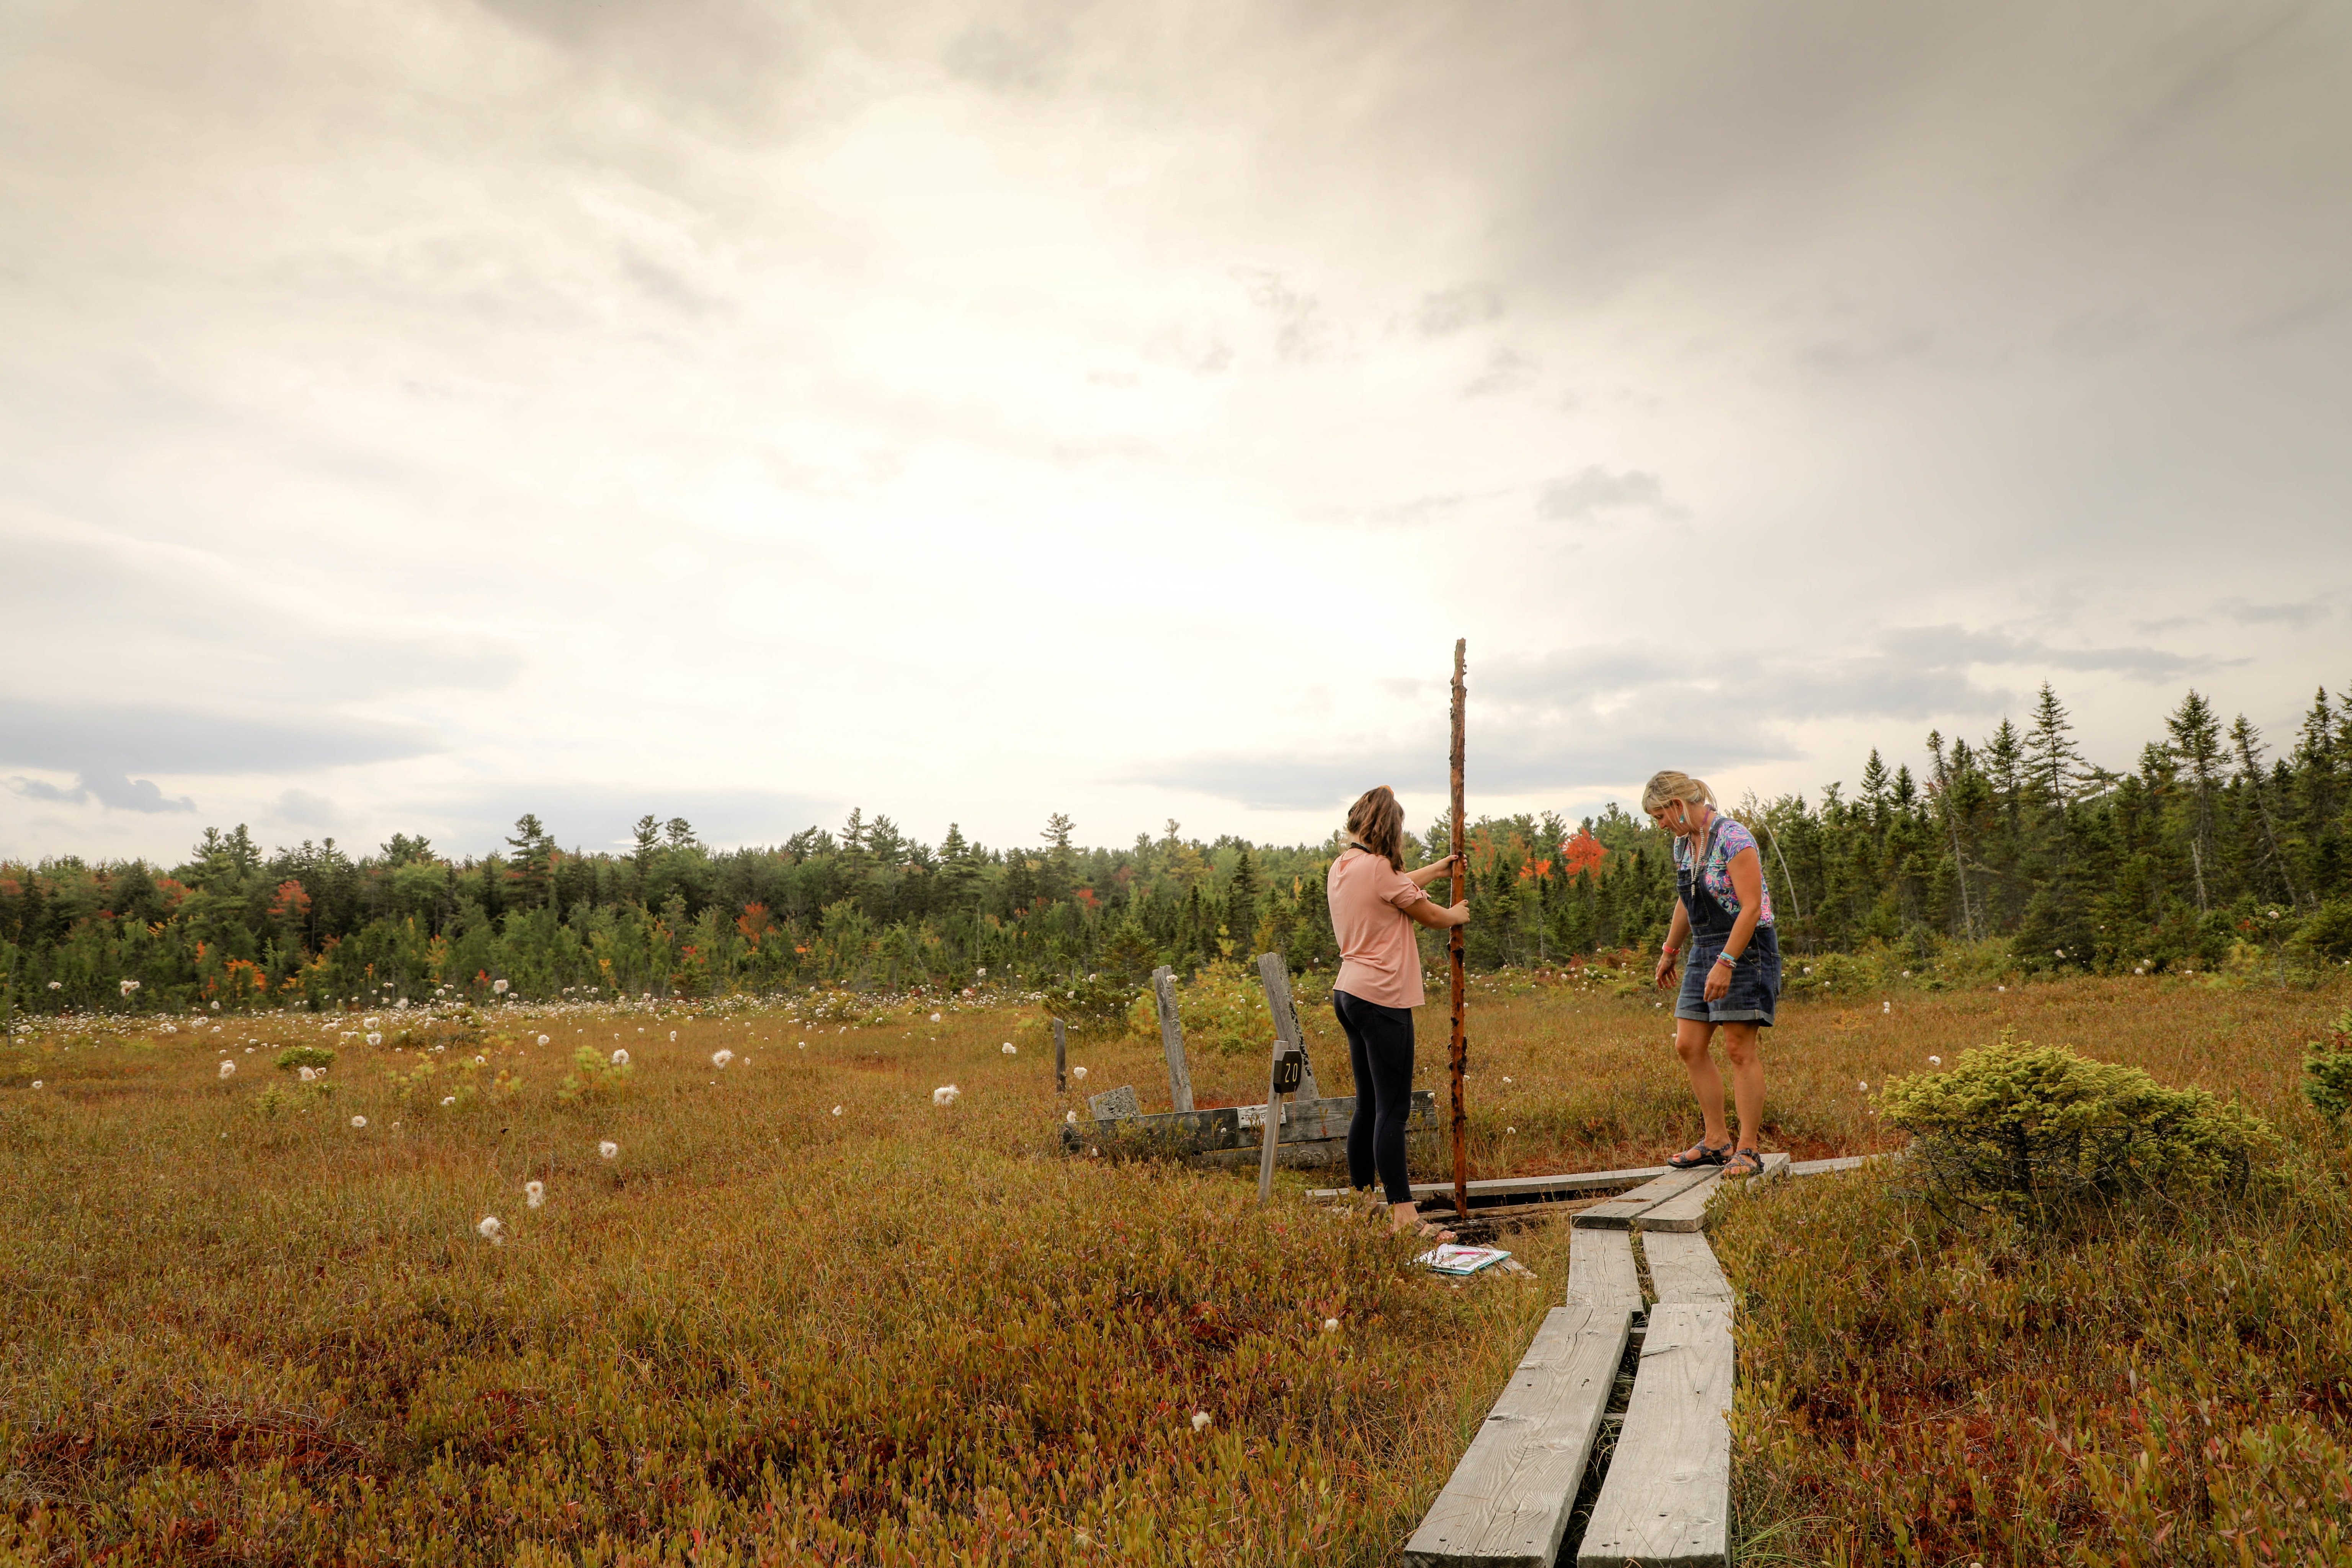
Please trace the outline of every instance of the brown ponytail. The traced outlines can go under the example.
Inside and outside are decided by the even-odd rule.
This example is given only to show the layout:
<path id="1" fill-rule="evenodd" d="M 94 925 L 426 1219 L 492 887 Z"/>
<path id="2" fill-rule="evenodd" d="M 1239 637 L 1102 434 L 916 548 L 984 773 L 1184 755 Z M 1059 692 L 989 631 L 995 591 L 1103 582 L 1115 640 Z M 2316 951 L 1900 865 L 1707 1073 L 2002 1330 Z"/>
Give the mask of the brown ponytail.
<path id="1" fill-rule="evenodd" d="M 1350 806 L 1346 822 L 1347 834 L 1369 851 L 1385 858 L 1395 870 L 1402 871 L 1402 832 L 1404 812 L 1390 786 L 1381 785 L 1365 793 Z"/>

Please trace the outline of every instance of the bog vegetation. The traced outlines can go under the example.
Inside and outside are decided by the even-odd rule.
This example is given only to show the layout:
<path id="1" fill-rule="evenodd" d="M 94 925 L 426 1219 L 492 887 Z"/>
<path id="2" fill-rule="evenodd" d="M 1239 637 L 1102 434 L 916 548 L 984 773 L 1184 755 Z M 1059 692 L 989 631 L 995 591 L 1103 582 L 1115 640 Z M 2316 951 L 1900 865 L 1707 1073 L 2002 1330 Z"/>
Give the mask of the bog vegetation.
<path id="1" fill-rule="evenodd" d="M 400 1010 L 63 1018 L 18 1036 L 0 1068 L 0 1280 L 11 1308 L 0 1371 L 0 1563 L 1389 1564 L 1565 1284 L 1565 1227 L 1538 1224 L 1507 1239 L 1535 1275 L 1444 1284 L 1376 1227 L 1304 1202 L 1298 1175 L 1261 1212 L 1248 1177 L 1061 1152 L 1057 1131 L 1085 1090 L 1133 1082 L 1151 1110 L 1167 1103 L 1157 1037 L 1105 1031 L 1076 1048 L 1088 1079 L 1057 1092 L 1041 996 L 1003 988 L 919 995 L 823 992 L 790 1001 L 434 1002 Z M 2000 1113 L 2070 1080 L 2065 1058 L 2021 1080 L 2003 1033 L 2145 1072 L 2163 1094 L 2204 1091 L 2276 1137 L 2268 1180 L 2151 1181 L 2063 1194 L 2067 1209 L 1955 1208 L 1895 1167 L 1784 1184 L 1719 1213 L 1715 1241 L 1743 1293 L 1735 1481 L 1744 1562 L 2340 1563 L 2352 1478 L 2352 1157 L 2309 1090 L 2343 1050 L 2343 993 L 2231 974 L 1927 981 L 1856 959 L 1850 987 L 1791 1001 L 1773 1038 L 1769 1145 L 1812 1156 L 1900 1147 L 1897 1112 L 1941 1080 Z M 1689 1140 L 1692 1112 L 1643 965 L 1582 963 L 1476 979 L 1469 1146 L 1475 1175 L 1630 1165 Z M 1263 1093 L 1261 1051 L 1194 1054 L 1202 1104 Z M 1348 1088 L 1328 1008 L 1310 992 L 1302 1010 L 1319 1072 Z"/>
<path id="2" fill-rule="evenodd" d="M 357 859 L 332 841 L 265 852 L 245 828 L 207 832 L 187 863 L 0 865 L 0 1010 L 12 1016 L 79 1008 L 164 1013 L 194 1005 L 323 1006 L 419 995 L 437 985 L 481 994 L 497 980 L 529 996 L 703 998 L 840 985 L 887 990 L 1017 975 L 1033 986 L 1103 975 L 1128 986 L 1162 962 L 1189 975 L 1208 963 L 1277 950 L 1298 973 L 1337 962 L 1320 882 L 1337 842 L 1289 847 L 1183 838 L 1176 823 L 1124 848 L 1083 848 L 1057 814 L 1035 847 L 981 846 L 952 825 L 936 846 L 913 840 L 890 818 L 854 811 L 837 833 L 812 827 L 770 848 L 710 849 L 684 820 L 644 817 L 626 853 L 562 851 L 535 816 L 524 816 L 498 853 L 452 858 L 405 834 Z M 2193 690 L 2128 769 L 2095 766 L 2080 755 L 2066 711 L 2047 687 L 2023 730 L 2005 721 L 1978 745 L 1930 734 L 1917 770 L 1869 756 L 1857 787 L 1738 805 L 1759 835 L 1786 949 L 1806 956 L 1872 951 L 1965 979 L 1994 958 L 2035 972 L 2268 972 L 2277 978 L 2352 960 L 2352 701 L 2321 692 L 2284 754 L 2274 758 L 2242 716 L 2229 725 Z M 1486 970 L 1647 944 L 1664 932 L 1672 884 L 1664 836 L 1616 806 L 1577 825 L 1549 816 L 1483 820 L 1472 835 L 1470 963 Z M 1412 847 L 1417 857 L 1445 847 L 1434 828 Z M 1834 987 L 1834 969 L 1796 980 Z"/>

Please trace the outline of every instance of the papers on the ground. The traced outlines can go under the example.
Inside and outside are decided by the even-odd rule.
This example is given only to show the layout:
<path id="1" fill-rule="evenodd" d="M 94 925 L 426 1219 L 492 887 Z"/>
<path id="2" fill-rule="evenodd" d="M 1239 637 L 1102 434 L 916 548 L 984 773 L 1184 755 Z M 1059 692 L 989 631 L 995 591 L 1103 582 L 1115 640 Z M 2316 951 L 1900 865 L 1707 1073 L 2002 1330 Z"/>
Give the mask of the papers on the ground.
<path id="1" fill-rule="evenodd" d="M 1509 1259 L 1512 1254 L 1502 1249 L 1446 1244 L 1420 1256 L 1416 1260 L 1435 1271 L 1452 1275 L 1470 1275 Z"/>

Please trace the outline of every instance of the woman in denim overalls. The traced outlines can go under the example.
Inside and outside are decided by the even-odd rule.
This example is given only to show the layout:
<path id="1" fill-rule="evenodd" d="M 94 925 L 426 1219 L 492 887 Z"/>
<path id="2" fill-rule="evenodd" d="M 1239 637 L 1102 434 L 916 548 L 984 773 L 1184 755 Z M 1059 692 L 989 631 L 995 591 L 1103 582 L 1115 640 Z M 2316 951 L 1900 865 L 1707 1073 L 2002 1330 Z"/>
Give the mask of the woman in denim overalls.
<path id="1" fill-rule="evenodd" d="M 1707 785 L 1679 772 L 1662 772 L 1648 781 L 1643 807 L 1658 825 L 1675 835 L 1678 901 L 1654 976 L 1660 990 L 1674 988 L 1675 960 L 1686 938 L 1693 950 L 1675 1002 L 1676 1045 L 1700 1106 L 1705 1130 L 1699 1142 L 1666 1162 L 1676 1168 L 1725 1165 L 1727 1176 L 1746 1176 L 1761 1173 L 1760 1131 L 1765 1094 L 1759 1031 L 1772 1025 L 1780 966 L 1771 906 L 1758 847 L 1745 826 L 1718 811 Z M 1723 1085 L 1709 1052 L 1709 1040 L 1719 1028 L 1730 1064 L 1738 1128 L 1737 1146 L 1725 1123 Z"/>

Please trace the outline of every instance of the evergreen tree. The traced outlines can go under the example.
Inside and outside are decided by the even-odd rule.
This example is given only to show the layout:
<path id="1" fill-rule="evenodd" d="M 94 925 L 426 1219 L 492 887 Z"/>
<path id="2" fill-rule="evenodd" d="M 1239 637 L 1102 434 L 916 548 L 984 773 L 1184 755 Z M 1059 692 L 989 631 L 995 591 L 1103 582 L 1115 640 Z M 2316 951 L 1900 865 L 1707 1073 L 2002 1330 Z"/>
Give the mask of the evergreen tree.
<path id="1" fill-rule="evenodd" d="M 2192 688 L 2167 722 L 2171 752 L 2187 775 L 2190 790 L 2191 823 L 2189 841 L 2198 908 L 2201 912 L 2210 909 L 2207 869 L 2212 848 L 2214 795 L 2219 784 L 2221 752 L 2219 721 L 2210 703 Z"/>

